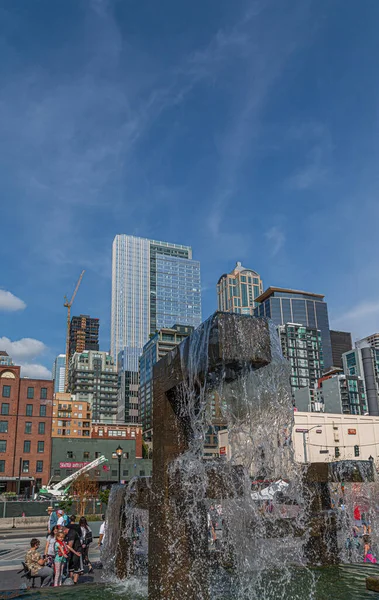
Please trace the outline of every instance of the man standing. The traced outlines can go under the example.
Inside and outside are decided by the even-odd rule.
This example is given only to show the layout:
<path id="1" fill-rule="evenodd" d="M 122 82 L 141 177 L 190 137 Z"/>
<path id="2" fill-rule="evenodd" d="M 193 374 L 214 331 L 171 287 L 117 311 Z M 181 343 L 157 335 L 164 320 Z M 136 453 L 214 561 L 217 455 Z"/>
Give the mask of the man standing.
<path id="1" fill-rule="evenodd" d="M 70 552 L 69 563 L 68 568 L 70 576 L 75 584 L 78 584 L 79 575 L 83 572 L 81 552 L 82 548 L 81 544 L 80 537 L 76 529 L 77 526 L 75 524 L 71 524 L 70 526 L 62 528 L 66 536 L 66 541 L 69 547 L 73 549 L 77 554 Z"/>
<path id="2" fill-rule="evenodd" d="M 58 517 L 56 512 L 52 506 L 49 506 L 47 509 L 49 519 L 47 528 L 48 530 L 48 535 L 50 535 L 54 527 L 54 526 L 58 524 Z"/>
<path id="3" fill-rule="evenodd" d="M 52 568 L 46 566 L 46 560 L 42 558 L 42 557 L 39 551 L 40 541 L 34 537 L 30 542 L 31 549 L 26 553 L 25 562 L 26 566 L 30 569 L 31 576 L 36 576 L 41 577 L 41 587 L 45 587 L 49 586 L 52 582 L 54 573 Z"/>

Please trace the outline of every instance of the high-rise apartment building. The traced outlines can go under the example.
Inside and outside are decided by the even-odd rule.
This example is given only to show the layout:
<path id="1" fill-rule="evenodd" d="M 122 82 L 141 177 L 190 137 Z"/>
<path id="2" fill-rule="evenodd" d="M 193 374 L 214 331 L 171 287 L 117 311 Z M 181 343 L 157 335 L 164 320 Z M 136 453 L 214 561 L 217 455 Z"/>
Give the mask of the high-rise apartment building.
<path id="1" fill-rule="evenodd" d="M 374 333 L 364 338 L 358 342 L 357 341 L 357 345 L 363 345 L 365 342 L 370 346 L 374 348 L 379 349 L 379 333 Z M 351 349 L 350 347 L 348 350 Z"/>
<path id="2" fill-rule="evenodd" d="M 65 376 L 66 358 L 66 354 L 60 354 L 55 359 L 52 371 L 52 377 L 54 381 L 54 393 L 65 393 Z"/>
<path id="3" fill-rule="evenodd" d="M 331 343 L 332 351 L 332 363 L 334 367 L 343 368 L 342 355 L 352 349 L 352 340 L 351 333 L 339 331 L 330 330 Z"/>
<path id="4" fill-rule="evenodd" d="M 171 327 L 176 323 L 197 327 L 201 322 L 201 300 L 200 265 L 198 261 L 192 260 L 192 247 L 146 239 L 127 235 L 115 235 L 112 251 L 112 299 L 111 322 L 111 354 L 116 362 L 119 351 L 126 349 L 142 353 L 142 349 L 151 334 L 164 327 Z"/>
<path id="5" fill-rule="evenodd" d="M 71 320 L 70 329 L 70 334 L 69 353 L 70 357 L 76 352 L 82 352 L 85 350 L 92 350 L 99 351 L 99 318 L 93 318 L 87 315 L 81 315 L 79 316 L 73 316 Z"/>
<path id="6" fill-rule="evenodd" d="M 280 339 L 283 355 L 290 363 L 291 367 L 291 373 L 290 382 L 293 395 L 295 395 L 295 391 L 301 388 L 309 386 L 310 390 L 315 390 L 318 380 L 321 376 L 323 369 L 323 359 L 321 333 L 319 329 L 304 326 L 294 323 L 288 323 L 277 327 Z"/>
<path id="7" fill-rule="evenodd" d="M 363 379 L 367 401 L 367 408 L 370 415 L 379 416 L 379 350 L 369 345 L 365 340 L 356 343 L 356 348 L 348 352 L 343 355 L 343 361 L 344 371 L 346 375 L 352 375 L 361 377 Z"/>
<path id="8" fill-rule="evenodd" d="M 220 278 L 217 285 L 218 305 L 218 310 L 225 312 L 254 315 L 254 309 L 257 305 L 255 301 L 263 292 L 263 284 L 259 274 L 252 270 L 244 268 L 238 261 L 234 270 L 229 274 L 223 274 Z"/>
<path id="9" fill-rule="evenodd" d="M 119 422 L 130 423 L 139 423 L 139 410 L 138 401 L 139 379 L 138 364 L 140 352 L 129 349 L 125 349 L 119 352 L 117 361 L 118 383 L 118 413 L 117 418 Z"/>
<path id="10" fill-rule="evenodd" d="M 363 415 L 367 414 L 367 403 L 363 381 L 361 377 L 351 375 L 340 374 L 320 379 L 320 386 L 317 390 L 317 401 L 324 407 L 322 412 L 338 414 L 346 414 Z"/>
<path id="11" fill-rule="evenodd" d="M 117 381 L 117 370 L 111 355 L 105 352 L 88 350 L 81 353 L 75 353 L 71 359 L 69 370 L 69 390 L 75 397 L 78 403 L 82 403 L 87 402 L 91 408 L 93 421 L 105 423 L 111 423 L 116 421 L 117 417 L 117 404 L 118 400 Z"/>
<path id="12" fill-rule="evenodd" d="M 324 367 L 326 370 L 332 366 L 332 353 L 329 324 L 327 305 L 324 299 L 324 295 L 289 289 L 274 287 L 269 287 L 263 294 L 256 299 L 259 305 L 254 312 L 255 316 L 269 317 L 277 325 L 283 325 L 287 323 L 295 323 L 315 329 L 319 329 L 321 333 Z"/>
<path id="13" fill-rule="evenodd" d="M 139 386 L 139 401 L 140 423 L 142 423 L 143 434 L 145 441 L 152 442 L 153 412 L 153 365 L 191 334 L 194 328 L 187 325 L 175 325 L 171 328 L 164 328 L 155 333 L 143 348 L 143 352 L 139 360 L 140 385 Z"/>

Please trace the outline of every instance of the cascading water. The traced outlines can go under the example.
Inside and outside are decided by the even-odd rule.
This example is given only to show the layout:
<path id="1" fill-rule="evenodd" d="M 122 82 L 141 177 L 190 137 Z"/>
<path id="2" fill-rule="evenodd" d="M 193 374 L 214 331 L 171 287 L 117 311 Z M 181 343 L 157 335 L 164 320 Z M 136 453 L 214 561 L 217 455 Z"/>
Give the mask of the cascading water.
<path id="1" fill-rule="evenodd" d="M 178 569 L 178 543 L 185 535 L 190 559 L 191 591 L 180 599 L 212 600 L 232 598 L 238 600 L 317 599 L 316 584 L 320 574 L 307 567 L 309 545 L 317 536 L 317 528 L 328 522 L 329 515 L 311 517 L 310 506 L 314 503 L 312 485 L 304 486 L 304 467 L 295 462 L 290 434 L 293 427 L 293 406 L 289 383 L 290 367 L 282 356 L 275 327 L 269 322 L 270 361 L 261 365 L 246 361 L 247 349 L 251 343 L 246 330 L 247 317 L 227 315 L 233 322 L 233 339 L 229 339 L 219 326 L 218 335 L 223 338 L 222 354 L 216 368 L 209 364 L 213 351 L 215 331 L 213 316 L 197 330 L 175 351 L 180 353 L 181 381 L 175 386 L 175 410 L 188 442 L 184 451 L 167 465 L 173 520 L 167 543 L 171 560 L 166 569 Z M 147 511 L 136 505 L 136 482 L 132 481 L 128 488 L 116 487 L 112 491 L 108 513 L 108 532 L 104 554 L 108 572 L 115 571 L 123 577 L 122 567 L 117 568 L 117 554 L 124 543 L 122 555 L 127 575 L 146 577 L 148 526 Z M 338 520 L 338 548 L 330 535 L 330 555 L 337 554 L 343 562 L 356 562 L 360 551 L 355 543 L 350 544 L 357 491 L 353 484 L 345 485 L 344 506 L 330 516 L 330 530 Z M 206 441 L 214 422 L 217 403 L 228 436 L 231 461 L 206 459 Z M 222 520 L 221 538 L 216 545 L 208 536 L 209 510 L 211 503 L 216 503 Z M 368 506 L 373 507 L 371 484 L 360 483 L 360 493 Z M 255 341 L 261 351 L 267 343 L 267 324 Z M 229 344 L 240 349 L 241 360 L 230 361 Z M 155 496 L 151 491 L 149 497 L 150 511 L 154 511 Z M 216 473 L 221 475 L 222 485 L 213 486 Z M 281 482 L 281 492 L 274 495 L 276 482 Z M 161 533 L 170 531 L 170 523 L 165 523 Z M 175 538 L 175 523 L 180 525 L 178 530 Z M 375 515 L 370 514 L 372 529 Z"/>

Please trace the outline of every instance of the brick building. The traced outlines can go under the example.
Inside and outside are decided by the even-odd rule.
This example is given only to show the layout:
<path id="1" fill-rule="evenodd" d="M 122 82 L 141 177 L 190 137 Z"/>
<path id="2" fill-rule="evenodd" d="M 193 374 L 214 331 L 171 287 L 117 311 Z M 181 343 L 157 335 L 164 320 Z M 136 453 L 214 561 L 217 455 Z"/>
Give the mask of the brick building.
<path id="1" fill-rule="evenodd" d="M 53 381 L 20 378 L 20 366 L 0 366 L 0 492 L 9 491 L 22 491 L 47 484 L 50 476 L 51 452 L 51 430 L 53 395 Z"/>
<path id="2" fill-rule="evenodd" d="M 108 424 L 92 423 L 91 437 L 96 439 L 125 440 L 131 440 L 135 442 L 135 456 L 137 459 L 142 458 L 142 427 L 140 426 L 128 425 L 124 423 L 118 423 L 111 425 Z"/>
<path id="3" fill-rule="evenodd" d="M 53 404 L 52 437 L 70 437 L 74 438 L 91 437 L 91 429 L 92 413 L 90 403 L 79 401 L 69 393 L 64 393 L 58 392 L 54 394 Z"/>

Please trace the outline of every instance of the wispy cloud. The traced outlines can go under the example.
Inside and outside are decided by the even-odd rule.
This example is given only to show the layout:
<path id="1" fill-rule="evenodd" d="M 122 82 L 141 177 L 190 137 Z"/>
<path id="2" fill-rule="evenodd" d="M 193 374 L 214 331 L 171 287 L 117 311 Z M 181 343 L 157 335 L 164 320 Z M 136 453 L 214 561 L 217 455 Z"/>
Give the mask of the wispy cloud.
<path id="1" fill-rule="evenodd" d="M 379 331 L 379 300 L 361 302 L 345 312 L 331 319 L 332 327 L 352 332 L 353 336 L 353 339 L 358 339 Z"/>
<path id="2" fill-rule="evenodd" d="M 274 258 L 284 246 L 286 240 L 286 236 L 283 229 L 279 226 L 272 226 L 267 232 L 266 230 L 265 236 L 268 242 L 271 254 Z"/>
<path id="3" fill-rule="evenodd" d="M 332 161 L 332 154 L 333 146 L 329 130 L 322 123 L 307 122 L 291 127 L 289 133 L 289 140 L 293 142 L 297 148 L 303 149 L 303 152 L 299 152 L 299 156 L 304 156 L 304 163 L 297 168 L 294 173 L 287 178 L 286 185 L 292 189 L 303 191 L 325 183 L 330 175 L 330 165 Z"/>
<path id="4" fill-rule="evenodd" d="M 14 312 L 15 311 L 24 310 L 26 307 L 26 303 L 22 300 L 14 295 L 9 291 L 0 289 L 0 311 Z"/>

